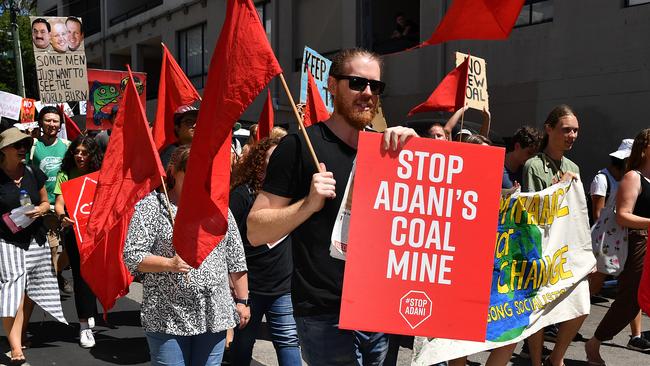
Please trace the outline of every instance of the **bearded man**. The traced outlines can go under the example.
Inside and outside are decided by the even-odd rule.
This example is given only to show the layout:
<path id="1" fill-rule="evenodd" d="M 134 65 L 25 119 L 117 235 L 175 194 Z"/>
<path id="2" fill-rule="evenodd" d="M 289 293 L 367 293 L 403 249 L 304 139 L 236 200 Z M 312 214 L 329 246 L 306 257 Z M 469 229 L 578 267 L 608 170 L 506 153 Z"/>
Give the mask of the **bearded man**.
<path id="1" fill-rule="evenodd" d="M 334 99 L 334 110 L 329 120 L 310 126 L 306 130 L 320 163 L 320 172 L 315 167 L 302 134 L 287 135 L 271 155 L 264 184 L 248 216 L 248 237 L 252 245 L 263 245 L 274 242 L 291 233 L 294 265 L 292 281 L 292 302 L 303 358 L 309 365 L 382 365 L 387 349 L 387 336 L 382 333 L 343 330 L 338 328 L 344 268 L 345 262 L 330 257 L 329 250 L 331 234 L 357 151 L 359 132 L 368 126 L 377 112 L 379 97 L 386 85 L 381 81 L 381 60 L 379 56 L 366 50 L 356 48 L 343 50 L 333 57 L 327 86 Z M 414 130 L 402 127 L 394 127 L 386 130 L 383 141 L 384 149 L 399 150 L 410 136 L 417 136 Z"/>

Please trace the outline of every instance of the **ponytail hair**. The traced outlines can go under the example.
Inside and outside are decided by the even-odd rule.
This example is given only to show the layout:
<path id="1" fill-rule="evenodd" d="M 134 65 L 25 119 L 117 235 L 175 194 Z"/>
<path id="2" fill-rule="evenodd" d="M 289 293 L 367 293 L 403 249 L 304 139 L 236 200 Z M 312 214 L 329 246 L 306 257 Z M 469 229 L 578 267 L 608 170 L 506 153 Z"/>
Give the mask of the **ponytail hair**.
<path id="1" fill-rule="evenodd" d="M 578 117 L 569 105 L 562 104 L 555 107 L 549 114 L 544 122 L 544 126 L 548 126 L 554 129 L 559 120 L 563 117 L 572 115 Z M 545 130 L 543 139 L 541 145 L 540 150 L 544 150 L 547 146 L 549 137 Z"/>

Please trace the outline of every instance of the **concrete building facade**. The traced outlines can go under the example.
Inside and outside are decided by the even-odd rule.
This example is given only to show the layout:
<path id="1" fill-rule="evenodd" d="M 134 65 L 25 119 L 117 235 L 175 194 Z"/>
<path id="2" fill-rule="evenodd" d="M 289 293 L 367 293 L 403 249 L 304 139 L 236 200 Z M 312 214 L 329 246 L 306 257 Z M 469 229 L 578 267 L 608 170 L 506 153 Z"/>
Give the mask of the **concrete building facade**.
<path id="1" fill-rule="evenodd" d="M 650 102 L 650 43 L 646 40 L 650 30 L 650 0 L 527 0 L 514 30 L 506 41 L 456 41 L 405 52 L 386 54 L 384 78 L 388 85 L 382 100 L 385 115 L 389 125 L 405 123 L 408 111 L 427 97 L 446 73 L 454 67 L 455 51 L 461 51 L 486 59 L 493 131 L 502 136 L 508 136 L 523 123 L 541 127 L 548 112 L 557 104 L 565 103 L 574 107 L 580 122 L 580 137 L 568 156 L 581 166 L 584 180 L 590 180 L 598 169 L 608 164 L 607 154 L 615 149 L 622 138 L 634 137 L 639 130 L 648 126 L 645 108 Z M 38 14 L 83 17 L 87 28 L 86 51 L 90 67 L 123 70 L 128 62 L 134 70 L 148 72 L 148 115 L 153 118 L 161 55 L 160 42 L 164 42 L 199 89 L 203 89 L 209 63 L 225 13 L 225 0 L 43 0 L 38 2 Z M 419 40 L 427 40 L 451 4 L 450 0 L 266 0 L 255 3 L 295 99 L 299 93 L 300 62 L 305 44 L 326 56 L 344 48 L 356 46 L 385 50 L 395 26 L 395 16 L 400 13 L 419 25 Z M 272 81 L 271 91 L 278 105 L 277 121 L 293 124 L 293 115 L 278 81 Z M 242 116 L 243 120 L 256 121 L 263 103 L 261 96 Z M 466 118 L 474 121 L 480 118 L 478 112 L 470 112 Z M 438 117 L 432 113 L 423 117 Z"/>

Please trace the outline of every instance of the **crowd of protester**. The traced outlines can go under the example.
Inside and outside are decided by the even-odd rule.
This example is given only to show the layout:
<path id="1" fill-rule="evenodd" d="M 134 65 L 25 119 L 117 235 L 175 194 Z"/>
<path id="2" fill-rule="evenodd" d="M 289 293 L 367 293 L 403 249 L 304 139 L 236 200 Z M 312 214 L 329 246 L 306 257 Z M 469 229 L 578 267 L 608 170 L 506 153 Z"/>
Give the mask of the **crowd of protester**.
<path id="1" fill-rule="evenodd" d="M 143 282 L 141 318 L 153 365 L 219 365 L 227 348 L 231 365 L 250 365 L 252 352 L 264 316 L 280 365 L 301 365 L 303 360 L 310 365 L 395 365 L 400 344 L 412 344 L 412 337 L 338 329 L 344 262 L 329 256 L 330 237 L 357 151 L 359 131 L 368 128 L 375 115 L 384 85 L 381 81 L 382 59 L 374 53 L 360 49 L 348 49 L 333 56 L 328 87 L 334 98 L 334 112 L 329 119 L 305 129 L 321 165 L 316 169 L 303 135 L 274 128 L 269 136 L 258 140 L 255 125 L 245 146 L 233 146 L 231 154 L 230 210 L 226 235 L 197 270 L 192 268 L 177 255 L 172 244 L 174 220 L 180 199 L 198 112 L 195 106 L 183 106 L 173 115 L 177 142 L 160 151 L 167 177 L 162 188 L 150 193 L 136 205 L 124 247 L 123 260 L 130 272 Z M 0 213 L 4 215 L 0 223 L 0 314 L 9 344 L 11 363 L 25 362 L 24 348 L 30 346 L 25 332 L 35 303 L 64 324 L 59 291 L 69 291 L 60 274 L 68 264 L 72 270 L 74 299 L 79 325 L 79 344 L 86 349 L 95 345 L 93 329 L 97 313 L 96 298 L 80 274 L 79 251 L 60 188 L 63 182 L 100 170 L 108 133 L 94 137 L 83 134 L 71 142 L 58 138 L 62 119 L 61 110 L 45 106 L 38 115 L 41 134 L 35 139 L 13 127 L 0 133 Z M 593 224 L 610 208 L 619 225 L 628 229 L 628 257 L 618 277 L 618 290 L 615 300 L 593 336 L 585 344 L 586 358 L 590 365 L 606 365 L 599 348 L 630 324 L 630 350 L 650 351 L 650 341 L 641 335 L 641 314 L 637 298 L 650 218 L 650 129 L 645 129 L 610 154 L 610 165 L 595 174 L 588 197 Z M 578 115 L 566 104 L 552 108 L 540 131 L 530 126 L 520 127 L 507 141 L 501 188 L 535 193 L 558 182 L 581 179 L 580 167 L 566 156 L 578 139 L 579 125 Z M 526 340 L 521 355 L 530 358 L 533 365 L 562 365 L 569 345 L 578 336 L 586 314 L 536 332 Z M 483 125 L 478 133 L 463 129 L 452 135 L 467 106 L 455 112 L 446 123 L 433 123 L 418 131 L 422 137 L 490 146 L 490 112 L 483 110 Z M 417 131 L 399 125 L 383 132 L 383 150 L 399 150 Z M 608 274 L 598 270 L 574 290 L 581 297 L 597 296 Z M 516 343 L 492 350 L 486 365 L 507 365 Z M 3 218 L 17 209 L 22 213 L 22 230 Z M 442 363 L 452 365 L 466 365 L 466 357 Z M 544 339 L 555 341 L 552 351 L 543 347 Z"/>

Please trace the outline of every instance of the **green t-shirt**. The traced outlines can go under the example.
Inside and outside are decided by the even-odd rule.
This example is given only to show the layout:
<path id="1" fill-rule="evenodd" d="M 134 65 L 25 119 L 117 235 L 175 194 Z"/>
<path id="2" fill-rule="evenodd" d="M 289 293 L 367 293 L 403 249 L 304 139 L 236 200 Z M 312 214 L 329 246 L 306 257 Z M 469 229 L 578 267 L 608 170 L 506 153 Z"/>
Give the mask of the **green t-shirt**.
<path id="1" fill-rule="evenodd" d="M 36 140 L 32 149 L 33 151 L 29 159 L 31 163 L 37 166 L 45 173 L 48 178 L 45 184 L 45 186 L 50 204 L 54 204 L 55 200 L 54 188 L 55 188 L 57 173 L 59 172 L 63 158 L 67 150 L 69 143 L 58 138 L 57 138 L 54 144 L 47 146 L 40 140 Z"/>
<path id="2" fill-rule="evenodd" d="M 55 187 L 53 191 L 54 196 L 63 194 L 62 193 L 61 188 L 61 184 L 70 180 L 80 177 L 82 174 L 75 168 L 74 168 L 71 173 L 70 175 L 69 175 L 63 171 L 59 171 L 56 177 Z"/>
<path id="3" fill-rule="evenodd" d="M 523 170 L 522 192 L 537 192 L 549 187 L 554 184 L 554 179 L 556 182 L 567 172 L 572 172 L 579 175 L 579 167 L 569 159 L 564 157 L 559 161 L 552 160 L 549 156 L 542 152 L 526 161 Z"/>

